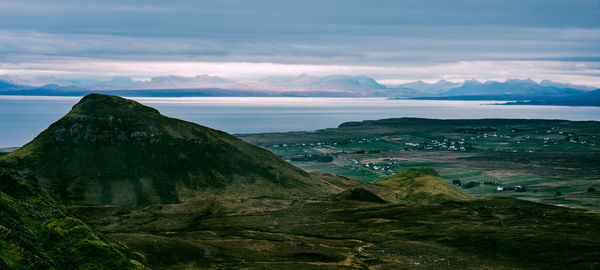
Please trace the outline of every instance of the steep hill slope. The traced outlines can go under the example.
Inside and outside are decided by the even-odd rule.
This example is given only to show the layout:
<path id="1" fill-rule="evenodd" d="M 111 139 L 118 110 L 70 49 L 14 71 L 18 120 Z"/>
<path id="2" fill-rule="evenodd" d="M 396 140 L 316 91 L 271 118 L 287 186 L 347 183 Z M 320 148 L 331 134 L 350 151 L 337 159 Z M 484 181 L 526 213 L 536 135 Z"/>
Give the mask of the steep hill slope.
<path id="1" fill-rule="evenodd" d="M 156 110 L 133 101 L 114 96 L 91 94 L 86 96 L 66 115 L 40 134 L 32 141 L 20 149 L 0 158 L 0 165 L 10 166 L 18 170 L 28 170 L 40 177 L 40 184 L 68 204 L 109 204 L 123 206 L 142 206 L 159 203 L 176 203 L 200 196 L 224 194 L 252 197 L 262 196 L 275 197 L 305 196 L 319 194 L 328 194 L 341 191 L 320 180 L 280 159 L 268 151 L 252 145 L 226 133 L 184 121 L 163 116 Z"/>
<path id="2" fill-rule="evenodd" d="M 140 269 L 145 268 L 140 263 L 129 259 L 124 248 L 106 240 L 82 221 L 72 215 L 59 203 L 37 186 L 30 184 L 34 182 L 12 171 L 0 168 L 0 269 Z"/>
<path id="3" fill-rule="evenodd" d="M 450 200 L 455 200 L 468 199 L 472 197 L 446 180 L 440 177 L 435 170 L 424 167 L 414 167 L 402 172 L 397 173 L 383 180 L 375 181 L 374 184 L 385 186 L 389 188 L 394 192 L 406 200 L 423 204 L 434 203 Z"/>

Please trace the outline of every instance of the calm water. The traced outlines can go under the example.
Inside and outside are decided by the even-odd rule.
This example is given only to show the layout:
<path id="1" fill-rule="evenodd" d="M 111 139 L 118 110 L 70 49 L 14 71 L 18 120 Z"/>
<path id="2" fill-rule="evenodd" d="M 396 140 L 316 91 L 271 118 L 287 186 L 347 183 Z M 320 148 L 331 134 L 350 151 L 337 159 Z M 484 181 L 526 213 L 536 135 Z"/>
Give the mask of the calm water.
<path id="1" fill-rule="evenodd" d="M 524 106 L 509 106 L 491 105 L 492 101 L 439 101 L 417 100 L 388 100 L 381 98 L 267 98 L 241 97 L 202 97 L 200 98 L 132 98 L 142 103 L 156 108 L 165 115 L 186 120 L 231 133 L 246 133 L 312 130 L 338 126 L 341 122 L 400 117 L 417 117 L 449 119 L 454 118 L 530 118 L 580 120 L 600 120 L 600 107 Z M 36 97 L 0 96 L 0 147 L 21 146 L 31 140 L 40 132 L 69 111 L 80 97 Z"/>

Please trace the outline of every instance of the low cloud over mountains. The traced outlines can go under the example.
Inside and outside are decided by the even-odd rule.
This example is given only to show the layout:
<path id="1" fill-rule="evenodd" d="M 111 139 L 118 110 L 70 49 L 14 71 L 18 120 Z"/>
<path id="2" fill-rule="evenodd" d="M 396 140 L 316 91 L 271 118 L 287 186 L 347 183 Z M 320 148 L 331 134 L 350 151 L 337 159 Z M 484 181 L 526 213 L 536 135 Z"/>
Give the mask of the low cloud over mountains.
<path id="1" fill-rule="evenodd" d="M 154 77 L 148 80 L 138 80 L 128 77 L 115 77 L 107 81 L 80 79 L 67 79 L 52 77 L 30 77 L 4 76 L 0 77 L 0 94 L 75 95 L 79 95 L 95 91 L 122 91 L 145 90 L 135 93 L 150 96 L 161 96 L 166 93 L 170 96 L 177 96 L 178 91 L 185 91 L 187 96 L 327 96 L 350 97 L 399 97 L 403 98 L 418 97 L 492 96 L 527 97 L 579 94 L 594 89 L 594 87 L 561 83 L 544 80 L 539 83 L 531 79 L 507 79 L 503 81 L 488 81 L 468 80 L 461 82 L 455 82 L 443 80 L 432 83 L 417 81 L 395 85 L 386 85 L 366 76 L 353 76 L 341 75 L 315 76 L 304 74 L 298 76 L 289 76 L 269 77 L 259 80 L 244 80 L 236 81 L 216 76 L 198 75 L 193 77 L 167 76 Z M 205 93 L 207 89 L 211 89 L 211 94 Z M 160 94 L 154 90 L 161 90 Z"/>

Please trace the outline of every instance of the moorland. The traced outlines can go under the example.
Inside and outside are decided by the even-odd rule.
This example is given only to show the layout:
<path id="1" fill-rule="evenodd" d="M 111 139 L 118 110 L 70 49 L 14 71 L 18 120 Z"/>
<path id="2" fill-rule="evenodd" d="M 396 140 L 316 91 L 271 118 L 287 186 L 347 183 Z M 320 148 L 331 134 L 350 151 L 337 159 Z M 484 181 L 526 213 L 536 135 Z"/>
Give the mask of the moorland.
<path id="1" fill-rule="evenodd" d="M 204 269 L 212 268 L 285 269 L 592 269 L 600 267 L 600 216 L 594 209 L 596 191 L 579 189 L 596 185 L 597 122 L 482 120 L 481 124 L 421 119 L 407 119 L 346 123 L 335 129 L 298 133 L 245 135 L 239 138 L 217 130 L 161 115 L 157 110 L 120 97 L 92 94 L 86 96 L 68 113 L 26 145 L 0 158 L 0 268 L 43 269 Z M 569 201 L 579 193 L 583 197 L 565 207 L 550 199 L 552 190 L 545 185 L 557 185 Z M 507 187 L 520 185 L 522 190 L 491 193 L 500 184 Z M 422 123 L 408 135 L 402 131 L 405 122 Z M 495 185 L 481 184 L 481 177 L 497 177 Z M 529 141 L 512 144 L 503 140 L 525 140 Z M 575 157 L 588 163 L 568 161 Z M 525 156 L 517 161 L 512 154 Z M 521 164 L 512 171 L 510 164 Z M 567 182 L 574 190 L 564 189 Z M 291 160 L 293 165 L 277 156 Z"/>

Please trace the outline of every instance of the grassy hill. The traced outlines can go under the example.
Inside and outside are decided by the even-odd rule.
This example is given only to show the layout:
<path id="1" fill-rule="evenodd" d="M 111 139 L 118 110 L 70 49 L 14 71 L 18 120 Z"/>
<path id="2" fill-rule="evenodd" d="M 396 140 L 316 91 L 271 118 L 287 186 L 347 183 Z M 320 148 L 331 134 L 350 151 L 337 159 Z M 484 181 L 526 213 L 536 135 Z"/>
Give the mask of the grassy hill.
<path id="1" fill-rule="evenodd" d="M 128 253 L 123 247 L 105 239 L 88 225 L 73 215 L 62 205 L 37 186 L 30 184 L 34 181 L 31 176 L 24 177 L 11 170 L 5 169 L 0 169 L 0 269 L 144 269 L 143 265 L 129 258 Z"/>
<path id="2" fill-rule="evenodd" d="M 395 193 L 406 200 L 423 204 L 434 203 L 451 200 L 457 200 L 473 198 L 465 192 L 448 181 L 440 177 L 436 171 L 432 169 L 424 167 L 414 167 L 405 171 L 397 173 L 383 180 L 375 181 L 374 184 L 388 187 Z"/>
<path id="3" fill-rule="evenodd" d="M 133 101 L 114 96 L 91 94 L 81 99 L 68 114 L 53 124 L 25 146 L 10 154 L 0 158 L 0 163 L 20 170 L 27 170 L 40 177 L 40 184 L 68 204 L 107 204 L 136 207 L 159 203 L 176 203 L 197 197 L 224 194 L 248 197 L 256 196 L 287 197 L 326 194 L 341 191 L 280 159 L 268 151 L 252 145 L 226 133 L 188 122 L 163 116 L 156 110 Z"/>

